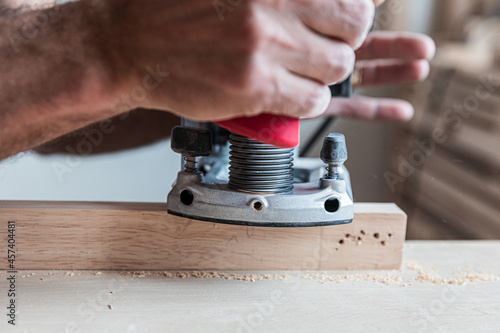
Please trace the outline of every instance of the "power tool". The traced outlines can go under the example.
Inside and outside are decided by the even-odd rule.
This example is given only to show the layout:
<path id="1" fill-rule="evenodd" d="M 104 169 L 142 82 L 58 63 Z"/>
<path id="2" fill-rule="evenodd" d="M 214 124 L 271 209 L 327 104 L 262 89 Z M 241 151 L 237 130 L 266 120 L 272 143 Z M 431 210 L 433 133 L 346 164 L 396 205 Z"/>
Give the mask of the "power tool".
<path id="1" fill-rule="evenodd" d="M 321 161 L 304 160 L 300 158 L 294 161 L 294 149 L 299 143 L 300 120 L 282 116 L 262 114 L 256 117 L 246 117 L 211 123 L 199 123 L 184 119 L 181 125 L 172 129 L 171 142 L 172 150 L 182 155 L 183 164 L 167 200 L 167 209 L 170 214 L 198 220 L 237 225 L 273 227 L 307 227 L 345 224 L 353 221 L 353 200 L 349 173 L 343 164 L 348 157 L 345 136 L 339 133 L 332 133 L 325 137 L 321 153 Z M 349 97 L 352 89 L 350 78 L 340 84 L 329 86 L 333 96 Z"/>

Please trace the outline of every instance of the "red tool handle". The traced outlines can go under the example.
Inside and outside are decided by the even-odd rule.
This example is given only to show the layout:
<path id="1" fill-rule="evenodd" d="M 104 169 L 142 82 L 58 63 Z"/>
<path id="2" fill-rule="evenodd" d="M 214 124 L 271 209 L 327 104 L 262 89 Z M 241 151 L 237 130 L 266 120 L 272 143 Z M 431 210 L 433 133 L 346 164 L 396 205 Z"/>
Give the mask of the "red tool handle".
<path id="1" fill-rule="evenodd" d="M 299 119 L 292 118 L 284 116 L 279 116 L 267 114 L 262 114 L 255 117 L 247 117 L 237 118 L 225 121 L 216 122 L 216 124 L 236 133 L 264 143 L 271 144 L 283 148 L 290 148 L 298 146 L 300 133 L 300 123 Z M 352 79 L 350 75 L 346 80 L 338 84 L 330 86 L 331 96 L 340 97 L 350 97 L 352 93 Z"/>
<path id="2" fill-rule="evenodd" d="M 292 148 L 298 146 L 299 142 L 300 128 L 300 119 L 268 114 L 262 114 L 254 117 L 244 117 L 232 119 L 224 121 L 214 122 L 218 125 L 236 133 L 255 140 L 283 148 Z"/>

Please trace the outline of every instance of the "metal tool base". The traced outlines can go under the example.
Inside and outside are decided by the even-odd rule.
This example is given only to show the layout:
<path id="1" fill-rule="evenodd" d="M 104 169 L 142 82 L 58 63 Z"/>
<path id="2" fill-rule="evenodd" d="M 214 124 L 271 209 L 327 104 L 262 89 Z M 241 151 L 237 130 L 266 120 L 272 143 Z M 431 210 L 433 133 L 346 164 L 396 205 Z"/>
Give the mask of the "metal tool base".
<path id="1" fill-rule="evenodd" d="M 185 218 L 203 221 L 216 223 L 237 225 L 244 226 L 267 227 L 315 227 L 335 225 L 339 225 L 352 223 L 352 219 L 348 220 L 327 222 L 314 222 L 310 223 L 300 222 L 278 223 L 271 223 L 273 222 L 265 223 L 259 223 L 248 221 L 241 221 L 227 220 L 215 219 L 197 216 L 186 215 L 172 211 L 168 210 L 168 213 L 177 216 Z"/>
<path id="2" fill-rule="evenodd" d="M 322 180 L 318 189 L 318 183 L 307 183 L 295 184 L 293 191 L 281 194 L 266 194 L 252 193 L 233 190 L 225 183 L 204 183 L 204 176 L 200 173 L 179 171 L 176 183 L 168 196 L 167 207 L 169 213 L 175 215 L 198 220 L 237 225 L 275 227 L 308 227 L 346 224 L 352 222 L 353 216 L 353 203 L 348 172 L 344 167 L 339 174 L 339 178 L 334 180 Z"/>

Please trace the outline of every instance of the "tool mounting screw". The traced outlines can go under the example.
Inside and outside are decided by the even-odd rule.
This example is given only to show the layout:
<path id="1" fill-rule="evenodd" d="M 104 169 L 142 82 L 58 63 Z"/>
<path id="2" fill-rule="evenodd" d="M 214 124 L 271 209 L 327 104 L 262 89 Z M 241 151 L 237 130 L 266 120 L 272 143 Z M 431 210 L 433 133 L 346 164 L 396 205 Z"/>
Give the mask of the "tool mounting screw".
<path id="1" fill-rule="evenodd" d="M 177 126 L 173 128 L 171 135 L 171 149 L 175 152 L 183 155 L 186 160 L 185 171 L 190 172 L 196 172 L 196 157 L 201 156 L 207 156 L 211 154 L 212 150 L 212 140 L 211 133 L 208 129 L 182 126 Z"/>
<path id="2" fill-rule="evenodd" d="M 344 135 L 340 133 L 330 133 L 324 140 L 324 141 L 320 156 L 323 161 L 328 165 L 327 169 L 328 173 L 326 179 L 338 179 L 338 168 L 344 164 L 348 157 L 347 149 Z"/>

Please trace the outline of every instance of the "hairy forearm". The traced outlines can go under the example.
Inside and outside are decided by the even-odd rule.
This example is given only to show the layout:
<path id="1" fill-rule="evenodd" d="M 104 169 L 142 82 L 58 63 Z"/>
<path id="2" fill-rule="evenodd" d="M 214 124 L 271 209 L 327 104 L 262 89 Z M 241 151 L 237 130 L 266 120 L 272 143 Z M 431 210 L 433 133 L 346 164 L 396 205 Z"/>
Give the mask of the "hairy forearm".
<path id="1" fill-rule="evenodd" d="M 0 71 L 2 75 L 0 82 L 0 159 L 31 148 L 94 122 L 114 116 L 121 111 L 113 109 L 113 102 L 118 86 L 110 84 L 112 76 L 99 53 L 98 32 L 92 19 L 98 9 L 85 2 L 77 2 L 35 10 L 23 10 L 0 17 Z"/>

